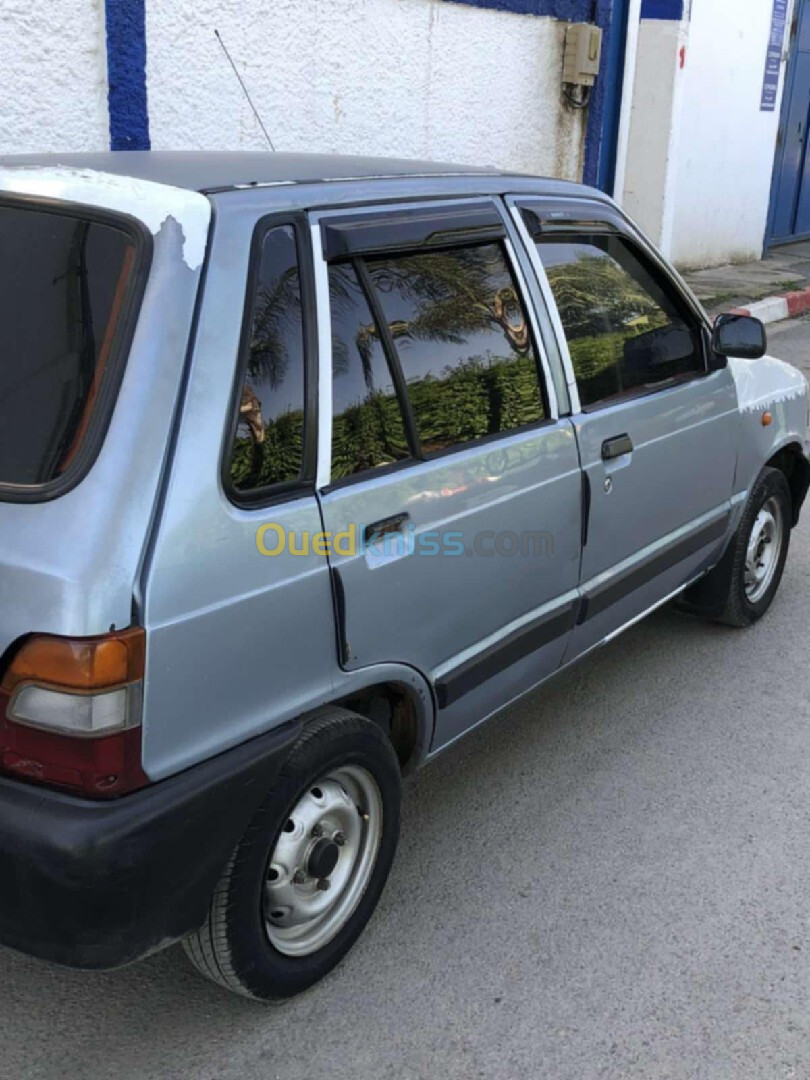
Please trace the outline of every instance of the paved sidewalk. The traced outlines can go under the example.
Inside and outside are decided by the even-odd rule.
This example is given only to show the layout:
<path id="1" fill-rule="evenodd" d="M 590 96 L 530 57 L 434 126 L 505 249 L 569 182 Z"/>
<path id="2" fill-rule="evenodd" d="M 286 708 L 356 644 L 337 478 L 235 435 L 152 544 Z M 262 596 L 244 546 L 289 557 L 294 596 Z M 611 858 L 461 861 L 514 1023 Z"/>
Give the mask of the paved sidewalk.
<path id="1" fill-rule="evenodd" d="M 751 304 L 766 298 L 781 297 L 810 288 L 810 240 L 775 248 L 763 259 L 749 263 L 729 265 L 708 269 L 686 272 L 682 275 L 711 315 L 734 308 L 749 308 Z"/>

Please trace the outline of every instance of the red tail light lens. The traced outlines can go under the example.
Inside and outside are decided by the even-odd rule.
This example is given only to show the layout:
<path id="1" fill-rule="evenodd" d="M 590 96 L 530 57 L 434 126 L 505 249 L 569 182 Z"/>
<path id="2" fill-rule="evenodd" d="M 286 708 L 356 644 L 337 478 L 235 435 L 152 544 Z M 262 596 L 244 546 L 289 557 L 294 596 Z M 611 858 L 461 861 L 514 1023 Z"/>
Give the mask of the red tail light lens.
<path id="1" fill-rule="evenodd" d="M 145 632 L 139 627 L 94 638 L 68 638 L 35 634 L 24 642 L 11 661 L 0 685 L 0 771 L 34 781 L 59 786 L 91 798 L 109 798 L 143 787 L 149 782 L 141 766 L 141 698 L 145 650 Z"/>

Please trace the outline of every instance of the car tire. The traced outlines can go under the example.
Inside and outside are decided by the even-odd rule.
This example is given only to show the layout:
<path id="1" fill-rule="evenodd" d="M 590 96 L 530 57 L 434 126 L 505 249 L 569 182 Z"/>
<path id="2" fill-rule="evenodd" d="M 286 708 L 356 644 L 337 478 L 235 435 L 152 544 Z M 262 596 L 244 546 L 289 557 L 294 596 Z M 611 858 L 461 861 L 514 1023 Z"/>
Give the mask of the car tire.
<path id="1" fill-rule="evenodd" d="M 233 853 L 214 892 L 205 924 L 182 943 L 191 961 L 201 974 L 237 994 L 267 1002 L 280 1001 L 302 992 L 323 978 L 348 952 L 371 917 L 382 892 L 392 864 L 398 840 L 400 809 L 400 768 L 395 752 L 384 732 L 369 720 L 343 709 L 334 708 L 316 717 L 305 727 L 263 803 Z"/>
<path id="2" fill-rule="evenodd" d="M 780 470 L 768 467 L 762 470 L 753 487 L 737 529 L 721 562 L 700 584 L 704 596 L 712 594 L 720 600 L 712 614 L 715 620 L 729 626 L 744 628 L 756 623 L 769 609 L 780 584 L 789 548 L 792 519 L 792 500 L 786 478 Z"/>

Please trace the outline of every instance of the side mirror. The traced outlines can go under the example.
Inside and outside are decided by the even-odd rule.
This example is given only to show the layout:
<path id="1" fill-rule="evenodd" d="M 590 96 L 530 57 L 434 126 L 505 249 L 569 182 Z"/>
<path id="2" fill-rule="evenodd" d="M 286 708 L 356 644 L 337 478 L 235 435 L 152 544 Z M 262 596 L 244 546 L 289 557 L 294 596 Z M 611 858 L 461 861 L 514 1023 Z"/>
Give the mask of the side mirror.
<path id="1" fill-rule="evenodd" d="M 725 357 L 756 359 L 764 356 L 767 350 L 767 337 L 765 327 L 760 320 L 750 316 L 731 314 L 721 314 L 716 319 L 712 336 L 712 347 L 715 353 Z"/>

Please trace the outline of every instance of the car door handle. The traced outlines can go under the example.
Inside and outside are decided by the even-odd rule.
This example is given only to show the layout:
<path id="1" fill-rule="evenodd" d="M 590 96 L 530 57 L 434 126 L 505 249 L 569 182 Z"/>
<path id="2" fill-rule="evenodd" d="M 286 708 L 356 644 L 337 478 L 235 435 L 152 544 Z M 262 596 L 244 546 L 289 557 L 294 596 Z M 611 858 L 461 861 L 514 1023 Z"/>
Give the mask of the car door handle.
<path id="1" fill-rule="evenodd" d="M 629 435 L 625 433 L 606 440 L 602 443 L 601 452 L 602 461 L 607 461 L 632 452 L 633 450 L 633 444 Z"/>
<path id="2" fill-rule="evenodd" d="M 409 519 L 409 514 L 406 512 L 379 520 L 366 526 L 364 532 L 364 540 L 367 545 L 370 544 L 384 536 L 402 532 L 402 527 Z"/>

